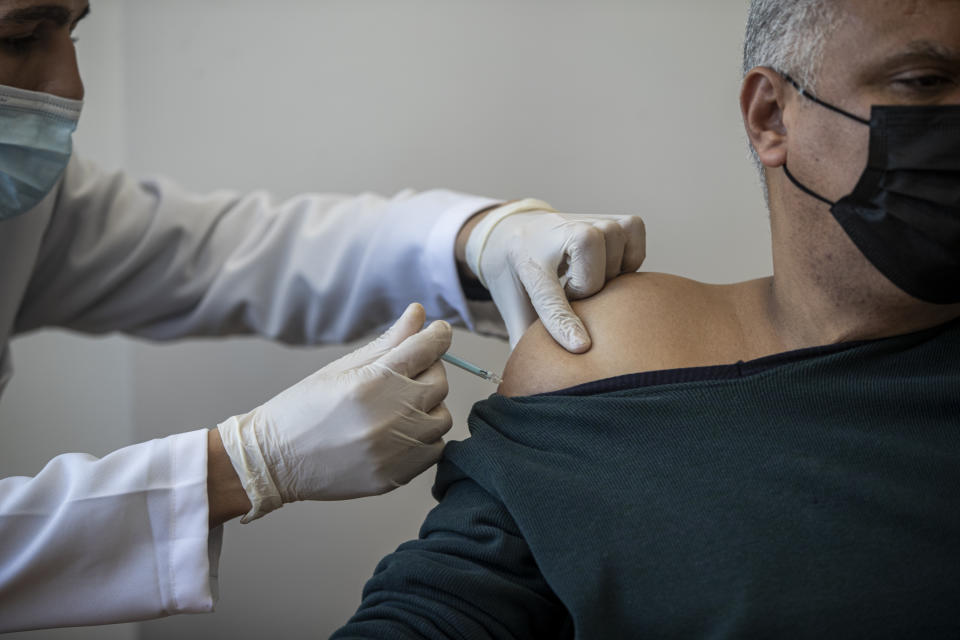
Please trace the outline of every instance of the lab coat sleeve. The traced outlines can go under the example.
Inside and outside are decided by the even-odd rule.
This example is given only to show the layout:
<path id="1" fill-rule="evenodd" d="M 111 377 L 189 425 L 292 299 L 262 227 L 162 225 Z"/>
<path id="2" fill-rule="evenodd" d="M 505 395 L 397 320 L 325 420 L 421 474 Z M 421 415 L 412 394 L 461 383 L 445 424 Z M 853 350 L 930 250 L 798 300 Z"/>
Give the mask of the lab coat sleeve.
<path id="1" fill-rule="evenodd" d="M 378 196 L 306 195 L 277 203 L 264 193 L 240 195 L 223 191 L 201 196 L 190 194 L 165 179 L 138 182 L 121 173 L 108 173 L 75 156 L 65 173 L 33 274 L 18 313 L 15 332 L 55 325 L 93 333 L 120 331 L 156 340 L 193 336 L 254 333 L 288 343 L 305 344 L 340 342 L 359 338 L 393 321 L 411 301 L 420 301 L 430 317 L 504 335 L 492 304 L 482 307 L 468 303 L 460 286 L 453 251 L 455 236 L 467 218 L 497 201 L 443 190 L 401 193 L 391 199 Z M 475 312 L 485 307 L 482 320 Z"/>
<path id="2" fill-rule="evenodd" d="M 530 638 L 571 638 L 569 615 L 542 575 L 520 529 L 503 504 L 449 462 L 441 461 L 435 493 L 441 502 L 426 518 L 418 540 L 405 543 L 380 562 L 364 589 L 361 606 L 347 624 L 331 636 L 332 640 L 380 639 L 411 640 Z"/>
<path id="3" fill-rule="evenodd" d="M 147 619 L 178 613 L 211 611 L 216 597 L 216 577 L 222 528 L 208 531 L 206 429 L 122 448 L 100 459 L 82 454 L 65 454 L 52 459 L 35 477 L 11 477 L 0 480 L 0 548 L 4 557 L 0 567 L 0 632 L 41 628 L 112 623 Z"/>

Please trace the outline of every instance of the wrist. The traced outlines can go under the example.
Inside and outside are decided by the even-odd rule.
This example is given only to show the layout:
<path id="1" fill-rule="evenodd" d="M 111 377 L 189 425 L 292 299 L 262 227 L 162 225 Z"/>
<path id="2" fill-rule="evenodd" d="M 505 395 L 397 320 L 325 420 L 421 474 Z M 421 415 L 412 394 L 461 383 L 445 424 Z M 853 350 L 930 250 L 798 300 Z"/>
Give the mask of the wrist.
<path id="1" fill-rule="evenodd" d="M 476 216 L 472 223 L 463 248 L 463 260 L 482 286 L 487 287 L 486 278 L 483 272 L 482 259 L 490 239 L 494 231 L 504 219 L 519 214 L 534 212 L 556 212 L 549 204 L 534 198 L 525 198 L 520 200 L 514 200 L 486 210 L 483 216 Z M 501 239 L 494 243 L 494 247 L 499 245 L 499 250 L 495 252 L 500 259 L 509 258 L 509 248 L 505 246 L 505 241 Z"/>
<path id="2" fill-rule="evenodd" d="M 464 223 L 457 235 L 454 249 L 458 270 L 462 273 L 466 272 L 476 279 L 468 265 L 466 257 L 466 247 L 471 233 L 488 213 L 502 204 L 497 204 L 482 209 L 476 213 Z"/>
<path id="3" fill-rule="evenodd" d="M 219 430 L 215 428 L 208 431 L 208 439 L 207 489 L 209 509 L 209 525 L 212 529 L 231 519 L 244 515 L 251 509 L 251 503 L 239 477 L 224 447 Z"/>
<path id="4" fill-rule="evenodd" d="M 455 243 L 455 254 L 458 277 L 465 296 L 469 300 L 491 300 L 489 293 L 469 266 L 466 257 L 466 247 L 471 233 L 490 211 L 501 205 L 493 205 L 479 211 L 465 222 L 458 233 Z"/>

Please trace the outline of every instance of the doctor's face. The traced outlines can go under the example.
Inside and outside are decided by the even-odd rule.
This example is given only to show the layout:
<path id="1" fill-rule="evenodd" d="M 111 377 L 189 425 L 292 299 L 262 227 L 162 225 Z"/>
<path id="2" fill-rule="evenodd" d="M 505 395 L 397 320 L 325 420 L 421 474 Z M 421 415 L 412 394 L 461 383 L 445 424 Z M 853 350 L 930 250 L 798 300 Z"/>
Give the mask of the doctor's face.
<path id="1" fill-rule="evenodd" d="M 89 13 L 89 0 L 0 0 L 0 84 L 28 90 L 43 92 L 71 99 L 83 99 L 84 90 L 79 72 L 72 34 L 79 21 Z"/>

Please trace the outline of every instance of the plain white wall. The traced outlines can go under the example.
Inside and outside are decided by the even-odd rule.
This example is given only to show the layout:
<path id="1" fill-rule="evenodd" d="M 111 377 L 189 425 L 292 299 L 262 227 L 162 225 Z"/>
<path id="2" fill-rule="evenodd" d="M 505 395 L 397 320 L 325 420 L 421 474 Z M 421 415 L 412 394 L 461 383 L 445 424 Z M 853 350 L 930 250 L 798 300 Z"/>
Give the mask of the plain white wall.
<path id="1" fill-rule="evenodd" d="M 93 15 L 79 32 L 89 97 L 77 146 L 88 155 L 138 174 L 164 173 L 197 190 L 266 188 L 282 196 L 305 191 L 382 192 L 442 186 L 506 199 L 534 195 L 565 211 L 643 213 L 649 234 L 647 268 L 721 283 L 770 273 L 768 220 L 747 154 L 737 102 L 745 0 L 611 0 L 573 1 L 439 0 L 298 1 L 294 0 L 93 0 Z M 206 340 L 159 346 L 118 338 L 94 339 L 46 333 L 16 341 L 17 372 L 0 411 L 4 439 L 30 452 L 20 460 L 4 445 L 3 470 L 34 474 L 48 457 L 70 449 L 101 454 L 117 446 L 217 422 L 256 405 L 348 349 L 286 348 L 254 339 Z M 349 617 L 377 560 L 415 533 L 432 501 L 432 471 L 387 496 L 342 503 L 292 505 L 250 526 L 228 523 L 221 563 L 221 597 L 217 613 L 98 629 L 97 637 L 168 638 L 324 637 Z M 492 391 L 491 387 L 449 368 L 455 440 L 466 437 L 465 421 L 471 404 Z M 508 354 L 505 344 L 458 331 L 453 351 L 494 368 L 501 368 Z M 22 634 L 27 637 L 83 637 L 83 630 Z"/>

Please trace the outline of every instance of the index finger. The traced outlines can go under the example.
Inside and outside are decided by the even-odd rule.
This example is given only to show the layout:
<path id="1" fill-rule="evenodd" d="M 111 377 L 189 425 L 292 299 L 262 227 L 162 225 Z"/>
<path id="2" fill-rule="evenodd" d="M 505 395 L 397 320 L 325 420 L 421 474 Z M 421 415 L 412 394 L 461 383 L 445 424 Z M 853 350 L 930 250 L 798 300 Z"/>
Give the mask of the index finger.
<path id="1" fill-rule="evenodd" d="M 452 329 L 446 321 L 435 321 L 425 329 L 409 337 L 380 357 L 377 361 L 396 373 L 409 378 L 415 378 L 439 360 L 440 356 L 449 349 L 452 338 Z"/>
<path id="2" fill-rule="evenodd" d="M 592 343 L 588 331 L 569 303 L 565 292 L 558 279 L 545 272 L 535 263 L 531 261 L 518 265 L 518 275 L 526 291 L 537 314 L 548 332 L 563 348 L 572 353 L 582 353 L 588 351 Z M 515 344 L 511 341 L 511 349 Z"/>

